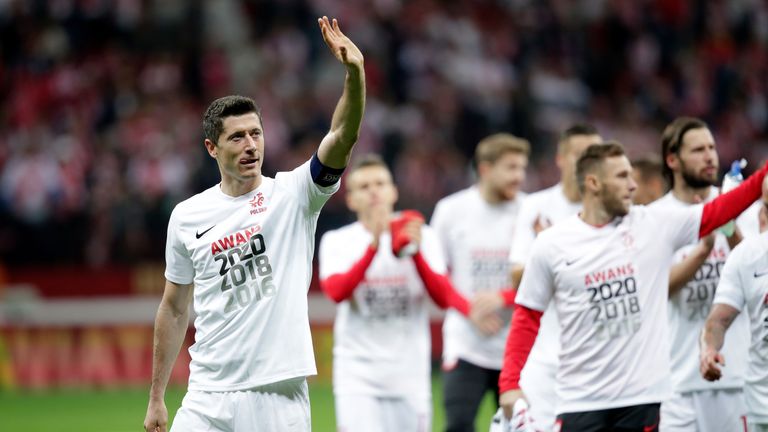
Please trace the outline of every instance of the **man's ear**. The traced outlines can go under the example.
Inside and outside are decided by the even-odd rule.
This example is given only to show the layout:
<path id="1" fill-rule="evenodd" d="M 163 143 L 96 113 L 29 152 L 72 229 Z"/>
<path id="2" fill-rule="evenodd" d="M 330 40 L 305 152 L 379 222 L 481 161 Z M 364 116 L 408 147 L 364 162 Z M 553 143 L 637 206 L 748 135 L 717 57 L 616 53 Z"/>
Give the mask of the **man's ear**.
<path id="1" fill-rule="evenodd" d="M 680 161 L 678 155 L 675 153 L 671 153 L 666 156 L 665 160 L 666 166 L 673 171 L 678 170 L 679 168 L 679 163 Z"/>
<path id="2" fill-rule="evenodd" d="M 585 175 L 584 180 L 584 186 L 585 192 L 590 191 L 595 192 L 599 190 L 601 186 L 601 182 L 597 174 L 591 173 Z"/>
<path id="3" fill-rule="evenodd" d="M 208 153 L 211 157 L 215 159 L 217 156 L 217 151 L 218 149 L 215 143 L 214 143 L 209 139 L 205 139 L 204 144 Z"/>
<path id="4" fill-rule="evenodd" d="M 478 177 L 482 178 L 485 177 L 492 167 L 491 163 L 486 161 L 482 161 L 477 163 L 477 169 Z"/>

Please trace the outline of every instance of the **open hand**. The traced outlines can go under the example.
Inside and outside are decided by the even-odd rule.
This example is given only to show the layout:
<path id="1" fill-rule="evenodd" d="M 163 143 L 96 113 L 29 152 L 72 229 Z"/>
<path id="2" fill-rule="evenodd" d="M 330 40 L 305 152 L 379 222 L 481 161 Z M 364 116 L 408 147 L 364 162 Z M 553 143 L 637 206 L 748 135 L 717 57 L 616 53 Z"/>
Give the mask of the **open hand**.
<path id="1" fill-rule="evenodd" d="M 358 69 L 362 69 L 364 60 L 361 52 L 353 42 L 341 31 L 337 21 L 335 18 L 330 22 L 326 15 L 317 20 L 320 27 L 324 41 L 336 58 L 343 64 L 348 67 L 353 67 Z"/>

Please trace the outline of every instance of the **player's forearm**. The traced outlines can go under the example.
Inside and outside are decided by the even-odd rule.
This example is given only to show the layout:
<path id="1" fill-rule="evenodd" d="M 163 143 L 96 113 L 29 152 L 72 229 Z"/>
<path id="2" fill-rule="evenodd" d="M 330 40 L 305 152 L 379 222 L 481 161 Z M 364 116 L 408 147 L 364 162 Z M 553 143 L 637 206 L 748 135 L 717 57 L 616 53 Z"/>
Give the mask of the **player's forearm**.
<path id="1" fill-rule="evenodd" d="M 679 263 L 671 267 L 669 281 L 669 297 L 676 295 L 695 275 L 696 271 L 703 265 L 710 253 L 710 251 L 700 245 L 698 245 L 689 256 Z"/>
<path id="2" fill-rule="evenodd" d="M 518 305 L 513 316 L 510 330 L 505 347 L 504 362 L 499 379 L 499 387 L 500 393 L 520 388 L 519 383 L 521 372 L 526 362 L 534 343 L 540 327 L 540 322 L 543 312 L 531 309 L 524 306 Z"/>
<path id="3" fill-rule="evenodd" d="M 153 362 L 152 379 L 150 393 L 150 399 L 162 399 L 174 364 L 180 350 L 188 328 L 189 316 L 188 308 L 181 312 L 175 311 L 173 307 L 163 302 L 158 309 L 155 322 L 153 353 Z"/>
<path id="4" fill-rule="evenodd" d="M 716 317 L 709 317 L 707 320 L 701 334 L 700 341 L 702 349 L 713 349 L 716 351 L 720 351 L 724 343 L 725 333 L 728 327 L 728 323 L 721 319 L 717 319 Z"/>
<path id="5" fill-rule="evenodd" d="M 512 289 L 517 289 L 519 286 L 522 279 L 524 268 L 523 266 L 518 264 L 514 264 L 511 269 L 510 274 L 511 285 Z"/>
<path id="6" fill-rule="evenodd" d="M 332 168 L 343 168 L 347 165 L 351 151 L 359 136 L 365 105 L 366 96 L 365 89 L 365 75 L 362 67 L 349 66 L 347 70 L 343 92 L 334 111 L 331 123 L 330 140 L 325 140 L 318 151 L 318 157 L 323 164 Z"/>
<path id="7" fill-rule="evenodd" d="M 441 308 L 447 308 L 451 307 L 468 317 L 470 310 L 470 304 L 463 296 L 456 291 L 448 277 L 434 272 L 419 251 L 413 256 L 413 260 L 418 273 L 428 293 L 434 302 Z"/>
<path id="8" fill-rule="evenodd" d="M 739 215 L 761 196 L 763 179 L 768 171 L 768 162 L 763 167 L 752 175 L 736 188 L 720 196 L 704 205 L 701 221 L 699 235 L 700 238 L 704 237 L 712 232 L 716 229 Z"/>
<path id="9" fill-rule="evenodd" d="M 357 286 L 363 281 L 366 271 L 372 262 L 377 252 L 376 246 L 372 245 L 367 248 L 363 257 L 354 264 L 347 272 L 335 274 L 320 280 L 320 286 L 324 293 L 335 302 L 339 303 L 351 297 Z"/>

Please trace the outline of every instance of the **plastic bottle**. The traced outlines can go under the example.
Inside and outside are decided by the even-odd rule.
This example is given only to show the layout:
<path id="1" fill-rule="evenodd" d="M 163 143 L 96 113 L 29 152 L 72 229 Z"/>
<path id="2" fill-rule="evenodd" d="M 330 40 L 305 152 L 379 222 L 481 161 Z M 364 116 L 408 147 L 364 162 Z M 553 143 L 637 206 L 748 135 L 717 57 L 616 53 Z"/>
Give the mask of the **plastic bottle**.
<path id="1" fill-rule="evenodd" d="M 731 164 L 730 170 L 725 174 L 722 182 L 721 193 L 725 193 L 737 187 L 743 180 L 742 170 L 746 167 L 747 163 L 746 159 L 743 159 L 735 161 Z M 728 237 L 732 236 L 735 231 L 735 221 L 731 220 L 720 228 L 719 230 Z"/>

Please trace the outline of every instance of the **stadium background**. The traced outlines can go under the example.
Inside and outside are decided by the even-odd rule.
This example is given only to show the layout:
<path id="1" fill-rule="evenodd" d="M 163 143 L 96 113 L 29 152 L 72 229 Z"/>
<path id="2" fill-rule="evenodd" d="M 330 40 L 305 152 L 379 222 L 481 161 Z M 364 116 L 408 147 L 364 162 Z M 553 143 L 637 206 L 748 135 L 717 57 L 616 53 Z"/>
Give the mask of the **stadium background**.
<path id="1" fill-rule="evenodd" d="M 262 107 L 266 134 L 265 174 L 292 168 L 308 158 L 325 132 L 341 87 L 343 70 L 327 52 L 316 25 L 316 16 L 339 17 L 342 28 L 365 54 L 369 103 L 356 153 L 379 152 L 387 159 L 401 188 L 399 208 L 415 208 L 429 214 L 438 199 L 471 183 L 470 157 L 477 141 L 490 132 L 507 131 L 530 139 L 534 150 L 525 190 L 533 191 L 558 181 L 552 158 L 558 130 L 575 121 L 591 121 L 605 137 L 623 141 L 632 157 L 656 153 L 662 126 L 678 114 L 698 116 L 709 122 L 717 140 L 722 166 L 744 155 L 755 165 L 768 156 L 768 5 L 762 0 L 484 0 L 250 1 L 228 0 L 0 0 L 0 430 L 55 431 L 139 431 L 144 414 L 151 359 L 151 324 L 162 288 L 163 254 L 167 219 L 175 203 L 217 182 L 219 172 L 202 147 L 200 117 L 207 103 L 223 94 L 240 93 L 254 97 Z M 313 284 L 310 294 L 312 322 L 320 375 L 311 382 L 314 430 L 333 430 L 333 404 L 330 385 L 333 307 Z M 326 205 L 319 222 L 318 234 L 352 221 L 340 192 Z M 167 401 L 172 413 L 183 395 L 188 357 L 182 351 Z M 440 355 L 439 313 L 433 319 L 434 359 Z M 435 379 L 435 430 L 441 423 L 439 380 Z"/>

